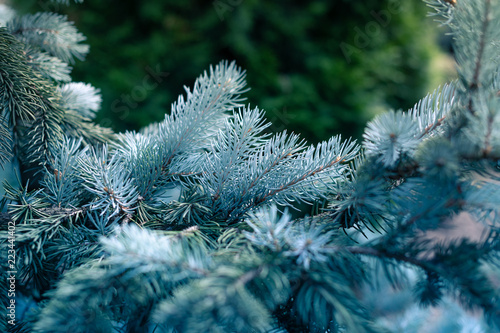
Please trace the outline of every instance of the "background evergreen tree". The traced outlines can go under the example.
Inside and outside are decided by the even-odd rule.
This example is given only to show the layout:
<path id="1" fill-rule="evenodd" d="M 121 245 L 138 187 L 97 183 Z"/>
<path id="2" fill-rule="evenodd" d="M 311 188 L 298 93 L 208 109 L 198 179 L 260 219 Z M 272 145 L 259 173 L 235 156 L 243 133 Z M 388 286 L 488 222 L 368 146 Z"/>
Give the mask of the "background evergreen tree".
<path id="1" fill-rule="evenodd" d="M 476 310 L 480 317 L 475 323 L 452 320 L 434 325 L 437 330 L 500 330 L 499 207 L 500 115 L 498 57 L 500 32 L 500 2 L 493 0 L 427 1 L 453 34 L 459 79 L 430 93 L 407 112 L 388 112 L 374 118 L 365 129 L 362 145 L 336 136 L 315 145 L 308 145 L 297 135 L 286 131 L 270 135 L 262 109 L 243 104 L 246 89 L 245 74 L 235 63 L 223 61 L 200 76 L 173 105 L 164 120 L 137 131 L 115 134 L 92 123 L 100 101 L 98 90 L 87 84 L 71 82 L 68 63 L 87 54 L 84 38 L 64 16 L 46 13 L 18 17 L 12 11 L 0 29 L 0 83 L 1 127 L 0 161 L 7 170 L 19 168 L 20 186 L 5 180 L 1 233 L 2 270 L 0 300 L 5 309 L 15 303 L 17 319 L 4 312 L 0 329 L 19 332 L 346 332 L 418 331 L 434 320 L 426 313 L 410 306 L 410 320 L 403 317 L 395 329 L 374 306 L 368 295 L 386 282 L 392 289 L 384 289 L 383 299 L 396 289 L 412 290 L 411 300 L 425 307 L 447 304 L 446 313 L 465 315 L 464 310 Z M 277 207 L 293 207 L 294 202 L 326 202 L 327 208 L 309 217 L 293 220 L 287 211 L 280 212 Z M 470 219 L 481 237 L 436 238 L 436 232 L 459 225 L 465 219 Z M 15 278 L 15 299 L 10 293 Z"/>
<path id="2" fill-rule="evenodd" d="M 183 90 L 201 72 L 221 59 L 232 59 L 248 71 L 247 78 L 251 90 L 246 94 L 249 100 L 265 110 L 274 131 L 290 130 L 313 142 L 325 140 L 337 133 L 360 138 L 365 124 L 376 114 L 388 109 L 409 108 L 430 89 L 447 80 L 440 77 L 443 69 L 435 68 L 433 59 L 440 59 L 436 39 L 435 24 L 425 18 L 427 10 L 421 0 L 370 0 L 366 1 L 324 0 L 306 1 L 210 0 L 187 0 L 109 1 L 87 0 L 82 5 L 66 6 L 44 0 L 19 0 L 14 4 L 30 11 L 55 11 L 69 16 L 87 37 L 92 50 L 86 62 L 75 64 L 73 74 L 75 80 L 91 83 L 102 90 L 103 107 L 96 117 L 97 122 L 119 131 L 136 130 L 162 118 L 162 114 Z M 144 85 L 144 78 L 157 69 L 169 75 Z"/>

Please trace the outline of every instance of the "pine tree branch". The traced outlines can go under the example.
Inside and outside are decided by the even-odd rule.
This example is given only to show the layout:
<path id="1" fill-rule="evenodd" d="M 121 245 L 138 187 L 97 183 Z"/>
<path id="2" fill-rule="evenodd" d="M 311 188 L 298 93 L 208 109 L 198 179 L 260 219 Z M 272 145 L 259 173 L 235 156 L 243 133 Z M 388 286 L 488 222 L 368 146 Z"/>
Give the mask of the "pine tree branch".
<path id="1" fill-rule="evenodd" d="M 251 127 L 248 129 L 245 128 L 242 135 L 233 138 L 237 140 L 236 144 L 231 148 L 229 159 L 224 161 L 225 166 L 223 170 L 222 174 L 218 175 L 219 181 L 216 188 L 215 193 L 212 197 L 212 201 L 214 202 L 219 199 L 222 191 L 223 191 L 225 184 L 229 177 L 237 159 L 238 159 L 248 151 L 248 141 L 252 139 L 255 134 L 251 131 L 255 130 Z M 258 127 L 257 123 L 249 125 L 252 126 Z"/>
<path id="2" fill-rule="evenodd" d="M 195 128 L 194 126 L 190 126 L 184 131 L 186 132 L 181 133 L 178 143 L 172 150 L 169 157 L 164 164 L 165 168 L 171 164 L 172 159 L 176 156 L 183 144 L 186 138 L 190 136 Z M 215 104 L 221 97 L 221 92 L 210 102 L 210 104 L 203 109 L 201 113 L 198 113 L 193 122 L 195 124 L 201 119 L 202 119 L 205 113 L 212 108 Z M 226 85 L 229 81 L 226 81 L 222 89 L 227 89 Z"/>
<path id="3" fill-rule="evenodd" d="M 500 28 L 492 17 L 500 15 L 500 5 L 490 0 L 427 0 L 448 21 L 455 34 L 456 55 L 464 85 L 448 84 L 423 98 L 407 113 L 390 112 L 369 122 L 365 136 L 366 154 L 347 167 L 360 148 L 350 141 L 342 143 L 339 137 L 308 148 L 293 135 L 279 134 L 268 139 L 263 111 L 244 109 L 236 113 L 244 87 L 244 74 L 233 64 L 222 63 L 199 78 L 185 100 L 182 95 L 163 122 L 141 133 L 125 133 L 111 151 L 82 148 L 82 142 L 105 141 L 107 132 L 90 123 L 98 109 L 100 98 L 97 90 L 87 85 L 70 83 L 55 90 L 54 83 L 69 79 L 68 67 L 49 54 L 69 59 L 84 56 L 83 37 L 62 16 L 46 14 L 28 16 L 11 24 L 12 32 L 34 48 L 26 48 L 0 28 L 1 104 L 7 124 L 0 131 L 14 129 L 14 145 L 28 168 L 42 166 L 43 178 L 37 191 L 17 190 L 7 184 L 8 213 L 0 213 L 2 235 L 11 220 L 19 224 L 17 253 L 22 291 L 29 295 L 51 288 L 33 330 L 48 331 L 90 331 L 135 330 L 162 324 L 177 331 L 267 331 L 283 318 L 290 321 L 301 318 L 301 330 L 339 329 L 339 325 L 352 332 L 372 332 L 371 322 L 352 289 L 368 277 L 369 262 L 381 263 L 391 276 L 391 268 L 408 266 L 427 275 L 421 299 L 435 301 L 441 297 L 440 288 L 446 288 L 468 308 L 478 307 L 493 316 L 498 315 L 498 293 L 482 269 L 498 260 L 498 234 L 491 233 L 486 240 L 448 244 L 429 243 L 418 234 L 433 229 L 455 213 L 477 209 L 488 222 L 498 218 L 498 186 L 490 175 L 489 181 L 474 182 L 472 169 L 480 169 L 498 153 L 499 138 L 496 113 L 499 82 L 489 89 Z M 277 206 L 324 199 L 336 190 L 330 212 L 294 221 L 287 213 L 279 217 Z M 354 227 L 360 234 L 372 226 L 383 235 L 361 246 L 342 234 L 338 222 L 351 220 L 344 225 Z M 85 138 L 79 141 L 67 140 L 63 134 Z M 288 304 L 281 314 L 276 311 L 279 304 Z M 182 193 L 176 177 L 184 177 Z M 142 228 L 128 222 L 136 217 Z M 81 267 L 85 257 L 96 259 Z M 174 233 L 185 225 L 196 225 Z"/>
<path id="4" fill-rule="evenodd" d="M 1 87 L 4 92 L 1 96 L 4 112 L 8 113 L 9 124 L 15 131 L 14 141 L 15 148 L 19 147 L 18 157 L 24 164 L 25 169 L 31 169 L 36 172 L 48 165 L 51 155 L 50 150 L 62 136 L 62 131 L 60 126 L 64 112 L 59 104 L 60 98 L 54 86 L 44 79 L 29 66 L 23 45 L 19 42 L 4 28 L 0 28 L 1 50 L 2 56 L 0 60 L 2 64 L 0 71 L 2 78 Z"/>
<path id="5" fill-rule="evenodd" d="M 419 139 L 421 139 L 425 137 L 427 135 L 434 129 L 437 127 L 441 126 L 446 118 L 446 116 L 444 116 L 440 118 L 434 123 L 432 123 L 426 126 L 424 130 L 419 137 Z"/>
<path id="6" fill-rule="evenodd" d="M 299 177 L 290 181 L 290 182 L 283 184 L 279 188 L 271 190 L 261 197 L 256 199 L 256 205 L 265 202 L 269 198 L 274 196 L 281 192 L 289 189 L 308 178 L 313 176 L 338 164 L 344 161 L 340 155 L 336 159 L 325 165 L 321 165 L 316 168 L 305 173 Z"/>
<path id="7" fill-rule="evenodd" d="M 256 268 L 247 272 L 239 277 L 235 282 L 235 287 L 245 286 L 250 282 L 256 278 L 259 277 L 262 272 L 267 265 L 261 265 Z"/>
<path id="8" fill-rule="evenodd" d="M 190 149 L 195 150 L 200 144 L 198 140 L 206 140 L 206 137 L 203 138 L 197 137 L 203 134 L 207 135 L 209 131 L 213 131 L 213 126 L 223 118 L 224 112 L 241 105 L 240 103 L 243 99 L 239 96 L 246 91 L 245 87 L 245 73 L 240 70 L 235 63 L 220 62 L 215 68 L 210 67 L 210 76 L 206 73 L 198 78 L 195 83 L 192 91 L 186 88 L 187 96 L 186 101 L 181 97 L 172 106 L 172 111 L 159 126 L 160 135 L 162 140 L 167 140 L 167 154 L 163 167 L 169 166 L 176 155 L 184 151 L 187 146 L 191 145 Z M 173 142 L 174 146 L 170 146 Z"/>
<path id="9" fill-rule="evenodd" d="M 483 58 L 484 56 L 487 39 L 488 28 L 490 21 L 490 14 L 491 0 L 484 0 L 484 11 L 482 19 L 482 24 L 479 37 L 477 53 L 474 64 L 473 75 L 468 87 L 470 92 L 469 94 L 468 107 L 469 112 L 473 115 L 477 114 L 474 109 L 473 100 L 476 93 L 480 86 L 480 77 Z"/>
<path id="10" fill-rule="evenodd" d="M 37 13 L 32 15 L 29 14 L 21 17 L 16 17 L 7 24 L 8 29 L 20 40 L 26 44 L 40 49 L 46 51 L 50 54 L 59 58 L 65 62 L 69 62 L 73 61 L 73 56 L 82 61 L 89 49 L 88 45 L 79 44 L 86 39 L 82 34 L 78 32 L 71 22 L 68 22 L 65 16 L 49 13 Z"/>
<path id="11" fill-rule="evenodd" d="M 8 121 L 6 116 L 0 113 L 0 167 L 3 168 L 5 164 L 9 162 L 14 156 L 12 151 L 13 141 L 12 134 L 10 131 Z"/>
<path id="12" fill-rule="evenodd" d="M 358 254 L 371 256 L 381 258 L 385 258 L 394 259 L 403 262 L 408 263 L 421 268 L 427 271 L 431 266 L 429 262 L 406 256 L 402 254 L 398 253 L 391 253 L 387 251 L 381 251 L 371 247 L 355 246 L 348 246 L 346 247 L 337 247 L 336 250 L 345 250 L 353 254 Z"/>
<path id="13" fill-rule="evenodd" d="M 488 28 L 489 23 L 491 19 L 490 14 L 491 0 L 484 0 L 485 4 L 484 12 L 484 16 L 482 20 L 482 26 L 480 36 L 478 51 L 475 62 L 474 71 L 472 82 L 470 82 L 469 89 L 473 92 L 478 89 L 479 85 L 479 78 L 484 54 Z M 469 105 L 473 102 L 470 100 Z"/>
<path id="14" fill-rule="evenodd" d="M 38 210 L 38 215 L 51 216 L 63 216 L 67 218 L 70 217 L 76 216 L 83 213 L 87 212 L 89 210 L 86 208 L 76 208 L 70 209 L 72 208 L 50 207 L 42 208 Z M 13 221 L 13 215 L 7 212 L 0 212 L 0 225 L 2 226 L 7 224 Z"/>
<path id="15" fill-rule="evenodd" d="M 59 32 L 58 30 L 41 28 L 39 27 L 19 27 L 19 28 L 12 31 L 11 30 L 11 34 L 15 35 L 19 35 L 25 32 L 28 32 L 44 33 L 58 34 Z"/>

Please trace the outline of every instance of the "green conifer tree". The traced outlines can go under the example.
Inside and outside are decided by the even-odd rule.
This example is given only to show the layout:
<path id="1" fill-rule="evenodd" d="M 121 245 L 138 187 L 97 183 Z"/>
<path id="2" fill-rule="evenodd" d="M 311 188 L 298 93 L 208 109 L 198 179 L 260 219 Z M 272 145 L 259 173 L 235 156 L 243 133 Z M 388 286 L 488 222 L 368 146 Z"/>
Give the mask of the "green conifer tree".
<path id="1" fill-rule="evenodd" d="M 348 332 L 421 331 L 434 320 L 421 309 L 410 307 L 411 315 L 402 318 L 397 329 L 375 310 L 368 296 L 386 282 L 392 287 L 380 290 L 377 304 L 387 300 L 396 287 L 413 293 L 407 298 L 423 307 L 446 305 L 448 314 L 480 313 L 475 330 L 486 332 L 500 330 L 500 241 L 499 236 L 500 196 L 500 78 L 498 68 L 500 29 L 500 2 L 496 0 L 426 0 L 437 16 L 452 29 L 460 79 L 435 90 L 406 112 L 386 112 L 367 124 L 362 145 L 336 136 L 316 145 L 308 145 L 294 133 L 267 134 L 263 110 L 244 104 L 245 73 L 233 63 L 223 61 L 200 76 L 173 105 L 163 121 L 139 131 L 116 134 L 91 122 L 100 104 L 99 91 L 87 84 L 71 82 L 69 63 L 86 55 L 85 39 L 64 16 L 46 13 L 5 18 L 0 29 L 0 161 L 6 170 L 18 170 L 17 184 L 6 179 L 0 225 L 2 331 L 23 332 Z M 481 236 L 439 240 L 435 234 L 468 218 L 484 232 Z M 327 208 L 309 217 L 293 220 L 285 208 L 297 202 L 326 202 Z M 472 331 L 471 323 L 451 318 L 433 326 L 443 332 Z"/>

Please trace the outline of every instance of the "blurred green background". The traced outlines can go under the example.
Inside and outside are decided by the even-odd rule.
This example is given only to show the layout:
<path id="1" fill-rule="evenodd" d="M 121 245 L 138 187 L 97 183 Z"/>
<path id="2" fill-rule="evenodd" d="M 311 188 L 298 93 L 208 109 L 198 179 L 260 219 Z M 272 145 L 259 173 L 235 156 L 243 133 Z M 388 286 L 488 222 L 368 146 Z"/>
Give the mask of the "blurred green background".
<path id="1" fill-rule="evenodd" d="M 234 60 L 247 71 L 247 81 L 251 89 L 246 95 L 248 103 L 266 110 L 268 119 L 273 122 L 272 131 L 287 129 L 301 134 L 313 143 L 339 133 L 360 138 L 364 126 L 376 113 L 389 109 L 408 109 L 428 92 L 454 76 L 450 58 L 438 45 L 439 32 L 436 23 L 425 16 L 428 10 L 422 0 L 368 0 L 364 1 L 328 0 L 305 1 L 291 0 L 260 1 L 256 0 L 146 0 L 142 1 L 120 0 L 85 0 L 83 4 L 63 5 L 44 0 L 19 0 L 12 5 L 22 12 L 52 11 L 68 15 L 80 31 L 87 36 L 91 49 L 86 61 L 74 63 L 73 80 L 87 82 L 102 90 L 103 102 L 97 121 L 118 131 L 140 128 L 154 121 L 160 121 L 186 85 L 190 86 L 202 72 L 223 59 Z"/>

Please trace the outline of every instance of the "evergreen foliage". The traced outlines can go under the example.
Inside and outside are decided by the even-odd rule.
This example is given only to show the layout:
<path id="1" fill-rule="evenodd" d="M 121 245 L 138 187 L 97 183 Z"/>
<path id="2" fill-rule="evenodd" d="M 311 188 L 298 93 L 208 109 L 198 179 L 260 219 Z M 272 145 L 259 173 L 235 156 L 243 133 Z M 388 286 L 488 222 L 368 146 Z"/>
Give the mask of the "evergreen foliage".
<path id="1" fill-rule="evenodd" d="M 500 2 L 493 0 L 426 1 L 453 31 L 460 79 L 430 93 L 407 112 L 387 112 L 368 123 L 361 146 L 338 136 L 311 146 L 292 133 L 267 134 L 268 124 L 261 109 L 244 105 L 245 73 L 233 63 L 223 61 L 199 77 L 184 97 L 180 97 L 162 121 L 137 132 L 115 134 L 91 123 L 100 102 L 99 91 L 86 84 L 69 82 L 68 62 L 85 54 L 82 37 L 63 16 L 42 13 L 13 19 L 0 28 L 1 161 L 6 169 L 20 165 L 20 185 L 5 181 L 1 224 L 2 282 L 16 275 L 15 299 L 9 296 L 10 284 L 1 283 L 0 300 L 5 309 L 15 300 L 17 319 L 2 313 L 1 331 L 26 332 L 384 332 L 391 329 L 369 306 L 368 294 L 384 283 L 413 292 L 410 299 L 424 307 L 455 303 L 465 310 L 479 311 L 484 332 L 500 330 L 500 241 L 499 234 L 500 198 L 500 117 L 498 56 Z M 437 242 L 431 234 L 468 216 L 485 231 L 479 239 L 465 237 Z M 293 221 L 287 210 L 297 202 L 328 203 L 322 211 Z M 471 327 L 453 320 L 441 329 L 464 330 Z M 415 320 L 402 329 L 414 330 Z M 416 320 L 429 321 L 428 317 L 415 315 Z M 5 260 L 15 252 L 15 263 Z"/>
<path id="2" fill-rule="evenodd" d="M 64 6 L 44 0 L 16 0 L 13 4 L 25 11 L 55 11 L 69 16 L 87 37 L 92 50 L 88 56 L 88 61 L 75 64 L 73 72 L 73 79 L 91 83 L 102 90 L 103 106 L 97 117 L 97 123 L 112 127 L 117 131 L 138 129 L 163 118 L 161 110 L 167 110 L 185 85 L 191 85 L 194 77 L 220 59 L 233 59 L 248 72 L 247 81 L 251 89 L 246 95 L 252 103 L 266 110 L 267 118 L 273 122 L 272 131 L 288 129 L 315 143 L 326 140 L 335 133 L 361 138 L 365 124 L 376 114 L 390 108 L 408 108 L 438 82 L 447 81 L 434 69 L 434 57 L 441 53 L 435 42 L 437 34 L 431 20 L 425 20 L 426 8 L 421 0 L 366 0 L 362 1 L 324 0 L 305 1 L 299 0 L 183 0 L 139 1 L 131 0 L 86 0 L 82 5 Z M 166 74 L 156 81 L 153 74 L 159 71 Z"/>

